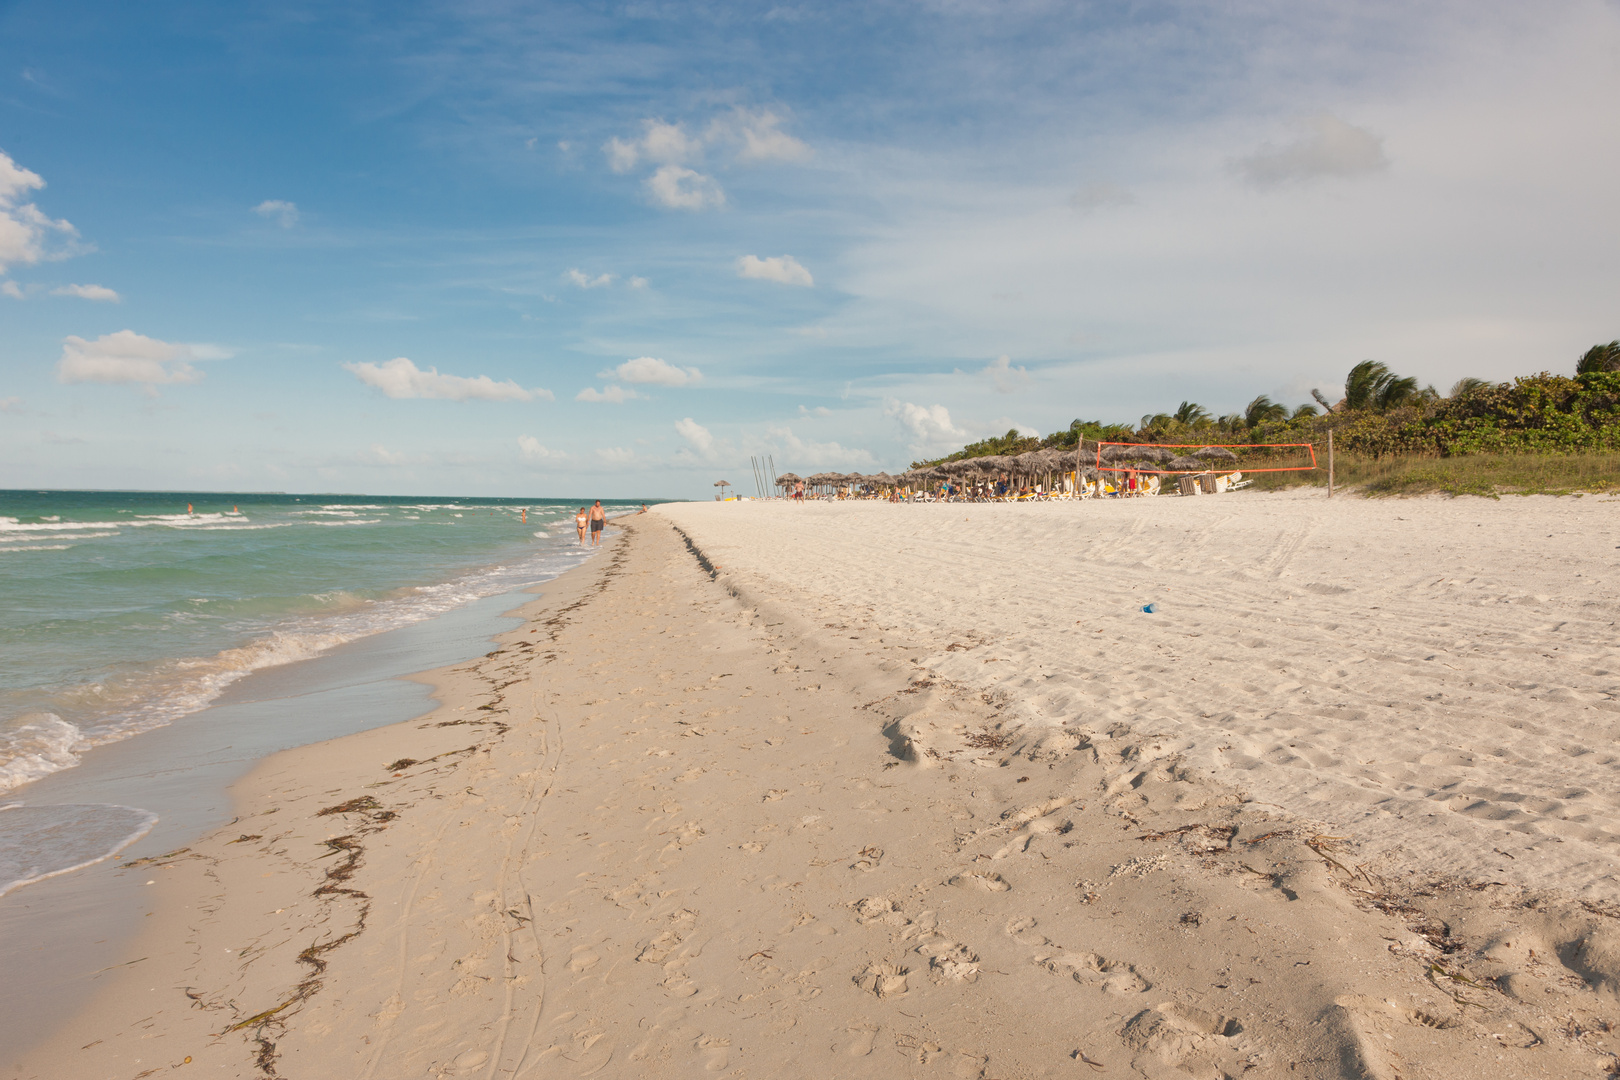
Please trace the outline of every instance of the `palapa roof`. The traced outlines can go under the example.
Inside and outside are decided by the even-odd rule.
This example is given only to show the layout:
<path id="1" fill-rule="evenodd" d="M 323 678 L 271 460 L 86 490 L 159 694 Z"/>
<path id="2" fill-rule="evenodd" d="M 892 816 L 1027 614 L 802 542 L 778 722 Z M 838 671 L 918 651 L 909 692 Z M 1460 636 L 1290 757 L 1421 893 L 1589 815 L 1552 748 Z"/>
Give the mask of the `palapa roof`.
<path id="1" fill-rule="evenodd" d="M 1198 457 L 1183 455 L 1174 458 L 1167 463 L 1168 468 L 1175 470 L 1190 471 L 1202 470 L 1208 467 L 1206 463 Z"/>
<path id="2" fill-rule="evenodd" d="M 1224 447 L 1216 446 L 1206 446 L 1194 452 L 1194 456 L 1211 460 L 1217 460 L 1234 462 L 1239 459 L 1234 452 Z"/>
<path id="3" fill-rule="evenodd" d="M 802 481 L 803 478 L 791 472 L 787 472 L 777 477 L 775 482 L 779 485 L 786 485 Z"/>

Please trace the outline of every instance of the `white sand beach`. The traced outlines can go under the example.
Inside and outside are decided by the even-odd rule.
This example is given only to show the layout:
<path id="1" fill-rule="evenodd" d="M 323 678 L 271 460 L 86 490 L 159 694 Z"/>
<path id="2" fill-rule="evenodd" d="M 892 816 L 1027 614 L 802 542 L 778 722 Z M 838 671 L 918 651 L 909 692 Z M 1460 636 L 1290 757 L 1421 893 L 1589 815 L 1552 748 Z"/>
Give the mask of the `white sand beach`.
<path id="1" fill-rule="evenodd" d="M 1617 711 L 1615 499 L 1348 501 L 1250 493 L 1203 499 L 1016 506 L 673 504 L 625 522 L 608 555 L 551 582 L 489 656 L 431 674 L 441 706 L 427 718 L 273 756 L 236 788 L 239 820 L 199 844 L 126 870 L 152 880 L 157 914 L 92 1006 L 4 1070 L 16 1078 L 548 1076 L 908 1077 L 1580 1077 L 1613 1072 L 1620 1011 L 1620 908 L 1609 813 L 1620 793 L 1609 748 Z"/>

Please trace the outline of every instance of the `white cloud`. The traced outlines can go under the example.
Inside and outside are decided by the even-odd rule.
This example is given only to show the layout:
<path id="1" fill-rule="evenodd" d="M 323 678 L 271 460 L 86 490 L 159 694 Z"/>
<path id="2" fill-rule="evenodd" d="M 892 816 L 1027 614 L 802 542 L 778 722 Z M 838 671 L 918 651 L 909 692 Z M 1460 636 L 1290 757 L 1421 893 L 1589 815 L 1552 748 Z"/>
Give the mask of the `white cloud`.
<path id="1" fill-rule="evenodd" d="M 359 458 L 362 464 L 390 466 L 395 467 L 419 463 L 426 459 L 420 458 L 413 458 L 403 452 L 391 450 L 380 443 L 372 445 L 367 451 L 360 453 Z"/>
<path id="2" fill-rule="evenodd" d="M 640 143 L 641 154 L 651 161 L 667 164 L 681 163 L 700 156 L 702 152 L 702 141 L 689 136 L 681 123 L 670 124 L 661 120 L 648 119 L 643 121 L 644 133 Z"/>
<path id="3" fill-rule="evenodd" d="M 144 384 L 149 390 L 156 385 L 196 383 L 203 378 L 203 373 L 190 366 L 188 360 L 216 359 L 228 354 L 214 347 L 167 343 L 126 329 L 89 341 L 76 336 L 66 336 L 57 369 L 57 379 L 64 383 L 94 382 Z"/>
<path id="4" fill-rule="evenodd" d="M 875 460 L 868 450 L 857 448 L 847 448 L 836 442 L 819 443 L 797 437 L 788 426 L 774 426 L 767 429 L 769 435 L 780 442 L 778 467 L 786 472 L 789 468 L 802 468 L 806 466 L 817 468 L 840 466 L 847 468 L 856 467 L 869 467 L 875 464 Z M 783 464 L 782 457 L 794 461 L 792 466 Z"/>
<path id="5" fill-rule="evenodd" d="M 496 381 L 486 375 L 464 377 L 438 373 L 435 367 L 421 371 L 409 358 L 399 357 L 381 364 L 366 362 L 342 364 L 343 368 L 353 374 L 364 383 L 379 390 L 392 399 L 434 399 L 458 401 L 477 400 L 506 401 L 555 400 L 552 392 L 540 388 L 526 389 L 510 380 Z"/>
<path id="6" fill-rule="evenodd" d="M 738 160 L 746 162 L 775 161 L 803 161 L 812 155 L 811 148 L 802 141 L 779 130 L 785 119 L 769 109 L 754 111 L 738 108 L 731 118 L 715 120 L 710 129 L 710 139 L 730 138 L 740 141 L 742 145 L 737 154 Z"/>
<path id="7" fill-rule="evenodd" d="M 121 297 L 115 290 L 96 284 L 70 284 L 51 290 L 52 295 L 61 296 L 70 296 L 94 301 L 111 302 L 121 302 Z"/>
<path id="8" fill-rule="evenodd" d="M 610 169 L 616 173 L 624 173 L 635 167 L 639 158 L 639 147 L 635 141 L 627 142 L 613 136 L 603 147 L 603 152 L 607 157 Z"/>
<path id="9" fill-rule="evenodd" d="M 8 280 L 0 284 L 0 293 L 12 299 L 21 300 L 25 299 L 26 294 L 22 288 L 14 281 Z"/>
<path id="10" fill-rule="evenodd" d="M 696 211 L 711 207 L 720 207 L 726 204 L 725 193 L 718 183 L 711 177 L 676 164 L 664 164 L 643 183 L 653 201 L 667 208 Z"/>
<path id="11" fill-rule="evenodd" d="M 1028 371 L 1022 366 L 1012 367 L 1008 356 L 1003 355 L 981 370 L 980 374 L 989 376 L 995 384 L 996 391 L 1000 393 L 1011 393 L 1029 383 Z"/>
<path id="12" fill-rule="evenodd" d="M 714 446 L 714 438 L 709 430 L 689 417 L 677 421 L 674 425 L 677 431 L 695 450 L 706 456 L 710 454 Z"/>
<path id="13" fill-rule="evenodd" d="M 616 173 L 629 172 L 643 159 L 660 164 L 680 164 L 702 156 L 703 140 L 689 135 L 682 124 L 671 124 L 660 119 L 648 119 L 642 120 L 643 132 L 642 137 L 626 141 L 615 136 L 602 146 L 610 167 Z"/>
<path id="14" fill-rule="evenodd" d="M 602 373 L 602 377 L 614 377 L 626 383 L 649 384 L 673 387 L 691 386 L 701 380 L 701 372 L 695 367 L 681 368 L 654 357 L 640 357 L 625 362 L 613 369 L 611 373 Z"/>
<path id="15" fill-rule="evenodd" d="M 1235 162 L 1236 169 L 1249 182 L 1258 186 L 1270 186 L 1290 181 L 1303 181 L 1320 177 L 1357 175 L 1378 171 L 1389 165 L 1380 137 L 1324 112 L 1301 122 L 1303 132 L 1297 140 L 1283 147 L 1264 146 L 1251 155 Z"/>
<path id="16" fill-rule="evenodd" d="M 832 410 L 824 406 L 817 406 L 813 408 L 808 408 L 800 404 L 798 407 L 800 417 L 826 417 L 832 415 Z"/>
<path id="17" fill-rule="evenodd" d="M 24 412 L 24 403 L 22 398 L 14 396 L 10 397 L 0 398 L 0 413 L 16 414 Z"/>
<path id="18" fill-rule="evenodd" d="M 571 268 L 566 272 L 565 277 L 575 285 L 582 289 L 592 289 L 610 286 L 617 276 L 612 273 L 603 273 L 593 278 L 580 270 Z"/>
<path id="19" fill-rule="evenodd" d="M 592 387 L 586 387 L 577 394 L 575 400 L 583 402 L 620 404 L 628 400 L 638 399 L 645 396 L 634 390 L 617 385 L 608 385 L 603 390 L 599 391 Z"/>
<path id="20" fill-rule="evenodd" d="M 297 224 L 300 218 L 300 213 L 296 204 L 289 201 L 279 200 L 265 200 L 253 208 L 253 212 L 268 219 L 274 219 L 281 228 L 290 228 Z"/>
<path id="21" fill-rule="evenodd" d="M 740 257 L 737 263 L 738 276 L 746 279 L 765 280 L 793 286 L 813 287 L 814 281 L 809 271 L 790 255 L 760 258 L 750 254 Z"/>
<path id="22" fill-rule="evenodd" d="M 19 203 L 28 192 L 45 187 L 45 182 L 39 175 L 18 165 L 0 150 L 0 274 L 10 265 L 30 265 L 46 259 L 66 257 L 84 249 L 73 243 L 78 231 L 66 220 L 51 220 L 32 203 Z M 67 238 L 67 247 L 55 252 L 48 251 L 52 234 Z M 17 296 L 7 289 L 7 295 Z"/>
<path id="23" fill-rule="evenodd" d="M 1081 186 L 1071 194 L 1068 201 L 1070 206 L 1078 213 L 1084 213 L 1109 207 L 1127 205 L 1135 202 L 1135 198 L 1130 191 L 1112 183 L 1095 183 Z"/>
<path id="24" fill-rule="evenodd" d="M 823 327 L 813 326 L 803 327 L 789 328 L 788 332 L 797 336 L 816 338 L 826 338 L 828 335 L 828 330 Z"/>
<path id="25" fill-rule="evenodd" d="M 635 453 L 631 449 L 620 447 L 598 448 L 595 452 L 600 459 L 609 465 L 622 465 L 632 463 L 635 459 Z"/>
<path id="26" fill-rule="evenodd" d="M 643 289 L 647 287 L 649 283 L 647 278 L 639 276 L 633 276 L 627 280 L 629 287 L 635 289 Z"/>
<path id="27" fill-rule="evenodd" d="M 884 415 L 897 420 L 913 437 L 919 447 L 944 442 L 958 442 L 968 438 L 968 433 L 955 426 L 946 407 L 938 404 L 928 407 L 888 398 L 884 403 Z"/>
<path id="28" fill-rule="evenodd" d="M 517 442 L 522 458 L 527 461 L 540 462 L 544 461 L 559 462 L 568 459 L 572 456 L 565 452 L 551 449 L 540 443 L 535 437 L 528 435 L 522 435 L 517 438 Z"/>

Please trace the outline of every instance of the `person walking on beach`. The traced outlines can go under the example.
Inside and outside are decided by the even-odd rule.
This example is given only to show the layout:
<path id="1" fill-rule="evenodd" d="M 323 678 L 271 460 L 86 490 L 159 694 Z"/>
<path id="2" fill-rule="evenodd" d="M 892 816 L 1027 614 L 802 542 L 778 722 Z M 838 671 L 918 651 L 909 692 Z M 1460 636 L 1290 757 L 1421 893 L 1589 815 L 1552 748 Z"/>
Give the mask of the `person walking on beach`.
<path id="1" fill-rule="evenodd" d="M 578 540 L 581 546 L 584 546 L 586 542 L 586 533 L 588 518 L 588 512 L 586 507 L 580 507 L 576 515 L 576 524 L 578 536 Z"/>
<path id="2" fill-rule="evenodd" d="M 605 512 L 601 504 L 600 500 L 596 500 L 589 514 L 589 521 L 592 546 L 599 546 L 601 532 L 605 525 Z"/>

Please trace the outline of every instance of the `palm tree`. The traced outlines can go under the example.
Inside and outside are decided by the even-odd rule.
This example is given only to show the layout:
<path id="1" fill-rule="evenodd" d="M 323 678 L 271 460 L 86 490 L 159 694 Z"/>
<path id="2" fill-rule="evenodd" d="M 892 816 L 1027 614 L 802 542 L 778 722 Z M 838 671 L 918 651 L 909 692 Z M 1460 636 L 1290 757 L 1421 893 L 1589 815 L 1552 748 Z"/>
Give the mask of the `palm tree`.
<path id="1" fill-rule="evenodd" d="M 1290 420 L 1298 420 L 1319 415 L 1319 411 L 1316 406 L 1309 404 L 1302 404 L 1296 408 L 1289 417 Z"/>
<path id="2" fill-rule="evenodd" d="M 1347 377 L 1345 387 L 1345 406 L 1352 410 L 1374 409 L 1384 411 L 1423 397 L 1415 377 L 1398 377 L 1382 363 L 1369 360 L 1356 364 Z"/>
<path id="3" fill-rule="evenodd" d="M 1604 344 L 1596 344 L 1584 354 L 1577 363 L 1576 375 L 1599 372 L 1613 372 L 1620 371 L 1620 339 Z"/>
<path id="4" fill-rule="evenodd" d="M 1400 405 L 1410 403 L 1426 396 L 1419 388 L 1416 377 L 1399 378 L 1392 375 L 1379 388 L 1376 401 L 1377 407 L 1380 411 L 1387 411 Z"/>
<path id="5" fill-rule="evenodd" d="M 1458 380 L 1451 388 L 1448 397 L 1454 399 L 1466 396 L 1494 385 L 1487 381 L 1473 377 L 1465 377 Z"/>
<path id="6" fill-rule="evenodd" d="M 1393 377 L 1387 366 L 1379 362 L 1368 360 L 1355 365 L 1348 374 L 1345 384 L 1345 408 L 1352 410 L 1362 410 L 1374 407 L 1379 390 L 1383 383 Z"/>
<path id="7" fill-rule="evenodd" d="M 1275 402 L 1263 393 L 1251 401 L 1246 408 L 1243 418 L 1244 426 L 1252 428 L 1266 422 L 1286 419 L 1288 415 L 1287 407 Z"/>
<path id="8" fill-rule="evenodd" d="M 1210 415 L 1204 407 L 1198 404 L 1184 400 L 1173 415 L 1173 419 L 1184 425 L 1195 426 L 1210 419 Z"/>

